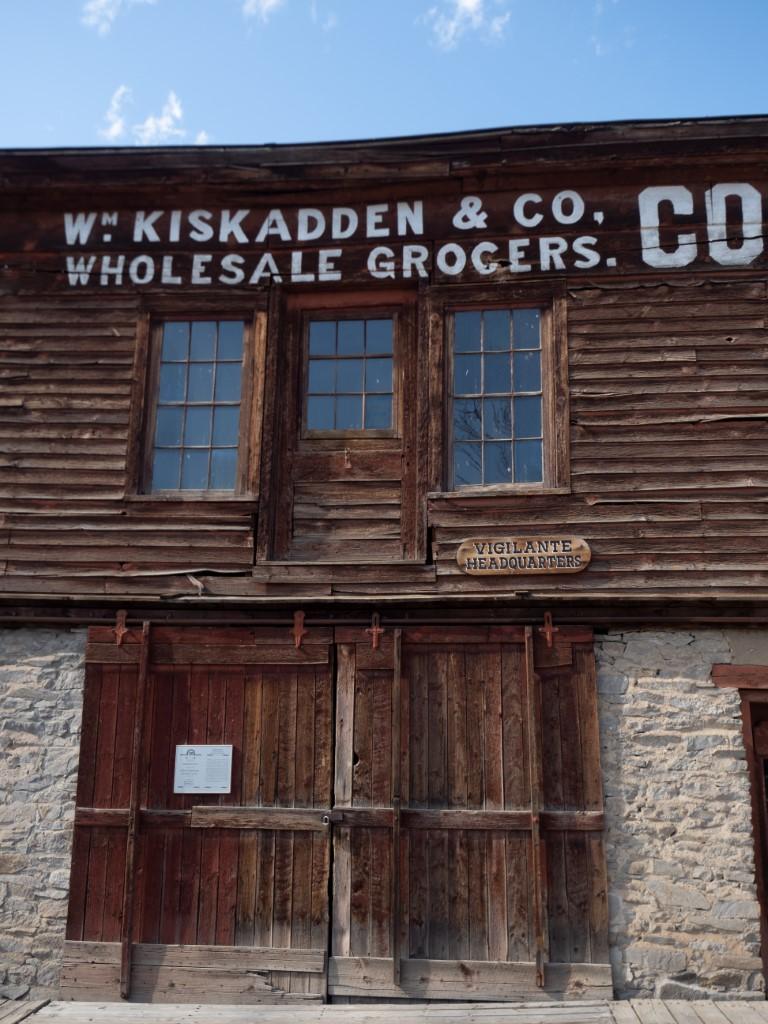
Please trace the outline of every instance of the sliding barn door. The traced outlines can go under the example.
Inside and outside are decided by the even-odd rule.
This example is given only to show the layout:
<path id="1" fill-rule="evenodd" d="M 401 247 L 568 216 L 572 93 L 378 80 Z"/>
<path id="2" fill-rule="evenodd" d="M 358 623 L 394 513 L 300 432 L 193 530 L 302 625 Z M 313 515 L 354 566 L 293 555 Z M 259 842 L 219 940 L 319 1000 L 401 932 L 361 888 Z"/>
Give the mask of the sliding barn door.
<path id="1" fill-rule="evenodd" d="M 557 631 L 550 646 L 531 629 L 473 627 L 389 632 L 374 651 L 369 638 L 347 634 L 339 645 L 335 772 L 333 914 L 329 991 L 337 997 L 419 998 L 488 1000 L 610 995 L 598 729 L 591 635 L 584 631 Z"/>
<path id="2" fill-rule="evenodd" d="M 324 998 L 329 913 L 330 825 L 332 756 L 332 688 L 329 631 L 314 630 L 298 649 L 290 630 L 246 629 L 176 629 L 159 627 L 146 634 L 131 630 L 117 643 L 113 629 L 90 630 L 69 918 L 62 985 L 64 997 L 107 999 L 123 994 L 139 1000 L 178 1002 L 262 1002 Z M 174 794 L 174 763 L 177 744 L 232 744 L 233 752 L 231 792 L 224 795 Z"/>

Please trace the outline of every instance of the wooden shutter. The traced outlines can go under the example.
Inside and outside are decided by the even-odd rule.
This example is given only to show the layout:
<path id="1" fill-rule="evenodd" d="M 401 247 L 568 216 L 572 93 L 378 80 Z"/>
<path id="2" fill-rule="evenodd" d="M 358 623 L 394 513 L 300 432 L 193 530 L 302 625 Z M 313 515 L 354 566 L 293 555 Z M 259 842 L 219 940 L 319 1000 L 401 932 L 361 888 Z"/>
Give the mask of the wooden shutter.
<path id="1" fill-rule="evenodd" d="M 119 646 L 111 629 L 90 630 L 69 920 L 62 985 L 66 998 L 117 999 L 121 986 L 138 1000 L 180 1002 L 256 1002 L 324 997 L 330 853 L 331 738 L 332 690 L 329 631 L 312 630 L 297 650 L 291 631 L 268 629 L 178 629 L 159 627 L 152 630 L 138 758 L 132 757 L 130 741 L 140 686 L 141 636 L 131 630 Z M 173 794 L 174 747 L 186 743 L 233 743 L 232 792 L 222 797 Z M 129 796 L 131 777 L 138 781 L 138 841 L 134 872 L 125 869 L 131 841 Z"/>

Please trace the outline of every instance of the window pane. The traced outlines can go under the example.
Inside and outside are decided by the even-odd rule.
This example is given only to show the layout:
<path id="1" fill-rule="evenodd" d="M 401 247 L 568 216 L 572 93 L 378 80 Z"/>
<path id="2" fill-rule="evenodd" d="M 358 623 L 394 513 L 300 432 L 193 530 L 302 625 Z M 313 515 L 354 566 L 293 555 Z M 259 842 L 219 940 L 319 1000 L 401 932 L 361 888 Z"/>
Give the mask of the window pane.
<path id="1" fill-rule="evenodd" d="M 193 322 L 191 330 L 191 341 L 190 356 L 191 360 L 200 361 L 214 360 L 216 353 L 216 322 Z"/>
<path id="2" fill-rule="evenodd" d="M 537 348 L 540 344 L 540 311 L 533 309 L 520 309 L 513 312 L 513 344 L 516 349 L 525 348 Z"/>
<path id="3" fill-rule="evenodd" d="M 155 444 L 159 446 L 174 445 L 181 445 L 184 408 L 176 407 L 159 407 L 157 411 Z"/>
<path id="4" fill-rule="evenodd" d="M 482 483 L 482 449 L 480 444 L 461 443 L 456 445 L 454 451 L 454 486 L 463 486 Z"/>
<path id="5" fill-rule="evenodd" d="M 481 314 L 477 312 L 461 312 L 454 315 L 454 351 L 479 351 L 481 336 Z"/>
<path id="6" fill-rule="evenodd" d="M 365 390 L 368 392 L 392 392 L 392 359 L 366 359 L 365 376 Z"/>
<path id="7" fill-rule="evenodd" d="M 515 481 L 520 483 L 529 482 L 539 482 L 543 479 L 542 464 L 542 441 L 527 440 L 514 443 L 514 459 Z"/>
<path id="8" fill-rule="evenodd" d="M 521 438 L 542 437 L 542 416 L 541 409 L 542 401 L 540 397 L 514 398 L 514 432 L 516 437 Z"/>
<path id="9" fill-rule="evenodd" d="M 160 370 L 159 401 L 164 402 L 170 402 L 174 401 L 183 402 L 185 397 L 186 364 L 162 364 Z"/>
<path id="10" fill-rule="evenodd" d="M 479 440 L 481 435 L 481 416 L 480 401 L 476 399 L 464 399 L 455 401 L 453 413 L 454 435 L 455 440 Z"/>
<path id="11" fill-rule="evenodd" d="M 483 432 L 485 438 L 511 438 L 512 434 L 511 411 L 511 402 L 509 398 L 489 399 L 483 402 Z"/>
<path id="12" fill-rule="evenodd" d="M 335 429 L 362 429 L 362 396 L 358 397 L 352 397 L 344 396 L 336 399 L 336 418 Z"/>
<path id="13" fill-rule="evenodd" d="M 540 354 L 536 352 L 526 352 L 513 355 L 514 365 L 514 392 L 539 391 L 541 387 Z"/>
<path id="14" fill-rule="evenodd" d="M 187 409 L 184 433 L 184 444 L 192 446 L 210 446 L 212 410 L 209 405 L 208 407 L 192 407 Z"/>
<path id="15" fill-rule="evenodd" d="M 510 373 L 511 365 L 510 356 L 506 354 L 494 354 L 483 357 L 484 365 L 484 394 L 503 393 L 509 393 L 511 389 L 511 378 Z"/>
<path id="16" fill-rule="evenodd" d="M 333 393 L 335 380 L 335 362 L 328 360 L 309 360 L 308 391 L 310 394 L 317 393 Z"/>
<path id="17" fill-rule="evenodd" d="M 220 490 L 234 490 L 237 464 L 237 449 L 230 449 L 213 449 L 211 453 L 211 469 L 210 488 Z"/>
<path id="18" fill-rule="evenodd" d="M 311 430 L 330 430 L 334 429 L 334 399 L 331 397 L 309 397 L 307 404 L 307 428 Z"/>
<path id="19" fill-rule="evenodd" d="M 239 429 L 239 407 L 224 406 L 214 408 L 213 423 L 213 443 L 217 445 L 236 445 L 238 441 Z"/>
<path id="20" fill-rule="evenodd" d="M 152 477 L 152 486 L 154 490 L 178 489 L 179 485 L 180 460 L 181 454 L 180 450 L 161 450 L 155 450 L 154 455 Z"/>
<path id="21" fill-rule="evenodd" d="M 218 360 L 241 360 L 243 352 L 243 342 L 244 324 L 240 321 L 224 321 L 219 324 L 218 353 Z"/>
<path id="22" fill-rule="evenodd" d="M 356 392 L 360 393 L 364 390 L 363 385 L 363 360 L 339 360 L 337 364 L 337 382 L 336 389 L 338 393 L 351 392 Z"/>
<path id="23" fill-rule="evenodd" d="M 512 482 L 512 446 L 510 442 L 490 442 L 485 445 L 485 466 L 484 483 L 487 484 Z"/>
<path id="24" fill-rule="evenodd" d="M 377 354 L 391 354 L 393 350 L 392 331 L 394 321 L 390 319 L 367 320 L 366 333 L 366 351 L 368 355 Z"/>
<path id="25" fill-rule="evenodd" d="M 164 325 L 163 332 L 163 340 L 161 357 L 162 361 L 184 361 L 188 358 L 189 322 L 169 322 Z"/>
<path id="26" fill-rule="evenodd" d="M 335 321 L 312 321 L 309 327 L 309 351 L 310 355 L 335 355 L 335 350 L 336 325 Z"/>
<path id="27" fill-rule="evenodd" d="M 454 394 L 458 395 L 465 394 L 477 394 L 481 392 L 481 356 L 463 355 L 455 356 L 454 379 Z"/>
<path id="28" fill-rule="evenodd" d="M 511 347 L 510 342 L 510 314 L 508 310 L 489 310 L 484 313 L 484 333 L 483 346 L 484 350 L 507 350 Z"/>
<path id="29" fill-rule="evenodd" d="M 339 355 L 362 355 L 364 352 L 364 321 L 360 320 L 338 321 L 338 347 L 337 351 Z"/>
<path id="30" fill-rule="evenodd" d="M 216 368 L 215 401 L 239 401 L 241 388 L 240 378 L 241 374 L 241 365 L 237 363 L 219 363 Z"/>
<path id="31" fill-rule="evenodd" d="M 206 489 L 208 485 L 208 471 L 209 449 L 199 450 L 192 449 L 183 451 L 181 489 Z"/>
<path id="32" fill-rule="evenodd" d="M 189 371 L 188 402 L 208 402 L 212 400 L 213 392 L 213 363 L 200 363 L 198 364 L 190 364 Z"/>
<path id="33" fill-rule="evenodd" d="M 386 396 L 371 396 L 366 398 L 365 409 L 365 428 L 370 429 L 388 429 L 391 427 L 392 413 L 392 398 L 390 394 Z"/>

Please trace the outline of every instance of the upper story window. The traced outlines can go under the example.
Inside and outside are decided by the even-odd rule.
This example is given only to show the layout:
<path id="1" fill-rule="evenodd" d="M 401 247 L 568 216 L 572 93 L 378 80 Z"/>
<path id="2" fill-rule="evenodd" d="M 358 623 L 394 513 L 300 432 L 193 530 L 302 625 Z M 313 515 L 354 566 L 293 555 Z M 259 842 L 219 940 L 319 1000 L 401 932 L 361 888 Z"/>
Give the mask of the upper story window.
<path id="1" fill-rule="evenodd" d="M 308 432 L 365 431 L 391 431 L 393 427 L 393 345 L 394 321 L 390 316 L 362 319 L 310 319 L 308 323 L 305 426 Z"/>
<path id="2" fill-rule="evenodd" d="M 544 397 L 542 389 L 542 318 L 540 310 L 535 308 L 487 309 L 456 312 L 452 316 L 451 470 L 453 487 L 542 483 L 544 479 Z"/>
<path id="3" fill-rule="evenodd" d="M 155 402 L 150 411 L 148 436 L 151 447 L 145 490 L 154 491 L 231 492 L 236 489 L 239 453 L 242 376 L 245 325 L 242 320 L 168 320 L 159 327 L 156 340 L 159 348 L 155 364 Z"/>

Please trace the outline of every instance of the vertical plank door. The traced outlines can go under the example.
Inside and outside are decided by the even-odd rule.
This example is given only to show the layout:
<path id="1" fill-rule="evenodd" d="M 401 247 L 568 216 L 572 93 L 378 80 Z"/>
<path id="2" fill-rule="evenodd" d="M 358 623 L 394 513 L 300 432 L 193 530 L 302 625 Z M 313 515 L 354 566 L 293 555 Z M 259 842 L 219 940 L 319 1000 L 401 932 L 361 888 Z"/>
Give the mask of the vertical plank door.
<path id="1" fill-rule="evenodd" d="M 67 998 L 115 999 L 120 996 L 124 899 L 133 904 L 129 977 L 121 980 L 131 999 L 165 1002 L 262 1002 L 322 1000 L 326 990 L 332 751 L 332 689 L 329 630 L 310 630 L 299 649 L 290 630 L 153 627 L 138 758 L 131 745 L 136 708 L 140 636 L 132 629 L 118 645 L 112 630 L 94 627 L 90 633 L 68 932 L 61 989 Z M 221 795 L 174 794 L 175 747 L 186 744 L 233 744 L 232 791 Z M 125 873 L 131 781 L 139 787 L 136 872 Z"/>
<path id="2" fill-rule="evenodd" d="M 551 647 L 533 630 L 512 626 L 405 629 L 401 637 L 387 633 L 375 652 L 369 638 L 337 632 L 338 660 L 334 827 L 333 924 L 328 992 L 337 997 L 491 1000 L 610 996 L 599 752 L 591 635 L 584 631 L 559 631 Z"/>

